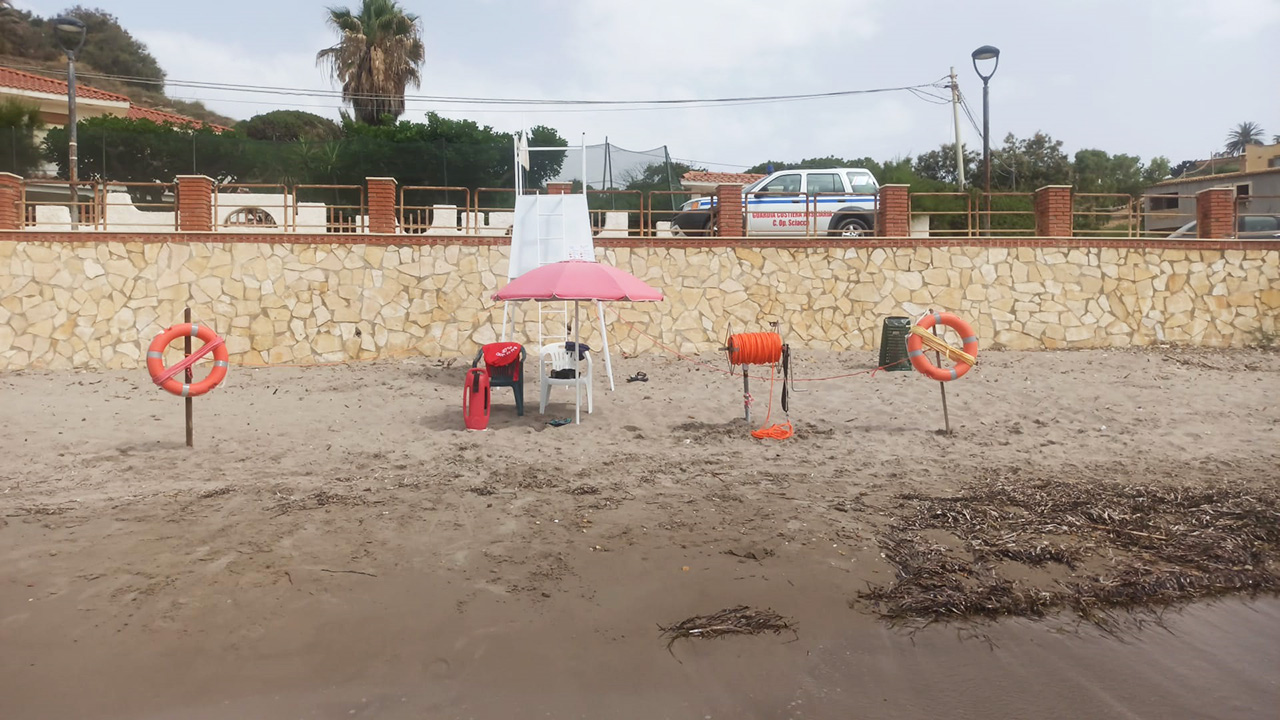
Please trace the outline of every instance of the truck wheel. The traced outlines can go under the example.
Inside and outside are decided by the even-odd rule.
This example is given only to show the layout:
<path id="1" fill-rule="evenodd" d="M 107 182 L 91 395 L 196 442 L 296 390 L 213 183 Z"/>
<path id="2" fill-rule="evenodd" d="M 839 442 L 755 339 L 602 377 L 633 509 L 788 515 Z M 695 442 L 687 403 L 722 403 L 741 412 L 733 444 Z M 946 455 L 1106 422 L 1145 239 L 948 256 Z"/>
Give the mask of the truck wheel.
<path id="1" fill-rule="evenodd" d="M 836 229 L 839 235 L 843 237 L 861 237 L 869 235 L 869 226 L 862 219 L 855 217 L 848 217 L 839 222 Z"/>

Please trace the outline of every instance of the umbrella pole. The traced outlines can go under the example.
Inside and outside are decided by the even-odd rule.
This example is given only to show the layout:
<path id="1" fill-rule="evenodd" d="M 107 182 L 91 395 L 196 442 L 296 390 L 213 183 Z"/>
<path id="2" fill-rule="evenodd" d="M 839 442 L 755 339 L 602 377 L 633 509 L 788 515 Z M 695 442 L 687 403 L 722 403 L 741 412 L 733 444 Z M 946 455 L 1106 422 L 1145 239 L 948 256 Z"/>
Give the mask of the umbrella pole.
<path id="1" fill-rule="evenodd" d="M 580 424 L 581 378 L 581 361 L 579 315 L 578 311 L 579 307 L 579 302 L 574 300 L 574 350 L 572 356 L 574 360 L 575 396 L 575 424 Z"/>
<path id="2" fill-rule="evenodd" d="M 609 382 L 610 391 L 615 390 L 611 364 L 609 345 L 603 311 L 603 302 L 597 299 L 597 309 L 601 332 L 605 364 L 607 375 Z"/>

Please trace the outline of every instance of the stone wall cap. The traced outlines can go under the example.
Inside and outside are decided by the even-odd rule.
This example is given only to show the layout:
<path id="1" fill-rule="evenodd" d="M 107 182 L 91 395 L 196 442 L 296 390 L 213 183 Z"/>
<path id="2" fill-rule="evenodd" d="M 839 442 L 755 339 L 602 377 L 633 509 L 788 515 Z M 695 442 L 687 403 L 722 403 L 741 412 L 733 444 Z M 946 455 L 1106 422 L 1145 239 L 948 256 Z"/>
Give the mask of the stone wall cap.
<path id="1" fill-rule="evenodd" d="M 911 184 L 894 183 L 889 184 L 883 184 L 879 186 L 881 189 L 886 188 L 896 188 L 900 187 L 909 188 Z"/>
<path id="2" fill-rule="evenodd" d="M 1063 185 L 1060 184 L 1056 185 L 1046 185 L 1036 189 L 1036 193 L 1042 190 L 1059 188 L 1074 189 L 1074 186 L 1070 185 Z"/>
<path id="3" fill-rule="evenodd" d="M 1220 185 L 1202 189 L 1196 192 L 1197 195 L 1207 192 L 1216 191 L 1230 191 L 1234 192 L 1235 188 L 1233 184 L 1231 185 Z"/>
<path id="4" fill-rule="evenodd" d="M 175 180 L 188 179 L 197 179 L 208 180 L 213 183 L 213 178 L 203 175 L 179 175 L 175 177 Z"/>
<path id="5" fill-rule="evenodd" d="M 0 177 L 12 178 L 20 181 L 24 179 L 23 177 L 13 173 L 7 172 L 0 172 Z"/>
<path id="6" fill-rule="evenodd" d="M 368 177 L 365 181 L 385 181 L 390 182 L 394 184 L 397 182 L 395 178 L 389 177 Z"/>

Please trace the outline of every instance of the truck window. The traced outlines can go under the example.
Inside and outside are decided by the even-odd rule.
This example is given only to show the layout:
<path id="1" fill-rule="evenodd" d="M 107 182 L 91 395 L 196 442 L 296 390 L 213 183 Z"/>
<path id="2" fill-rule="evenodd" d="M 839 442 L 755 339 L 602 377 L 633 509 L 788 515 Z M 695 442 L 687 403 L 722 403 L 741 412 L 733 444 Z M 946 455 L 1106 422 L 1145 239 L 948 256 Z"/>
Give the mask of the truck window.
<path id="1" fill-rule="evenodd" d="M 808 187 L 807 192 L 811 194 L 826 193 L 844 193 L 844 188 L 838 175 L 833 173 L 810 173 L 807 177 Z"/>
<path id="2" fill-rule="evenodd" d="M 787 174 L 775 178 L 759 188 L 758 192 L 779 193 L 799 193 L 801 190 L 801 176 L 798 174 Z"/>
<path id="3" fill-rule="evenodd" d="M 870 173 L 851 171 L 847 173 L 851 191 L 856 194 L 875 194 L 878 190 L 874 179 Z"/>

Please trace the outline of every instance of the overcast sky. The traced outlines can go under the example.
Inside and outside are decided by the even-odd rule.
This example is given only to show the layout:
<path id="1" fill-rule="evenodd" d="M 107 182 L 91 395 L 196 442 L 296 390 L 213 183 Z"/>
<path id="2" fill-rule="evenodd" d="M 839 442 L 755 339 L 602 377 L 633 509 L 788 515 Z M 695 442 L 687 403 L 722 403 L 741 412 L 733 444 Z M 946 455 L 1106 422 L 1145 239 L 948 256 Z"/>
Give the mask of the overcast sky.
<path id="1" fill-rule="evenodd" d="M 656 99 L 776 95 L 913 85 L 941 79 L 953 64 L 977 120 L 981 123 L 981 85 L 968 58 L 973 48 L 990 43 L 1003 51 L 991 88 L 993 140 L 1042 130 L 1063 141 L 1069 153 L 1085 147 L 1179 160 L 1206 157 L 1239 121 L 1257 121 L 1270 135 L 1279 134 L 1280 0 L 567 0 L 402 0 L 404 8 L 421 16 L 427 58 L 419 94 L 560 99 Z M 672 155 L 729 171 L 765 161 L 830 155 L 884 159 L 927 151 L 953 138 L 951 107 L 926 103 L 904 92 L 752 106 L 616 112 L 492 112 L 411 102 L 404 119 L 418 120 L 430 109 L 508 130 L 549 124 L 576 145 L 580 136 L 638 151 L 667 144 Z M 313 59 L 336 39 L 325 23 L 325 3 L 312 0 L 114 0 L 82 3 L 105 6 L 152 51 L 171 79 L 333 90 L 334 86 Z M 235 119 L 278 108 L 298 108 L 337 118 L 338 104 L 331 99 L 170 88 L 170 96 L 199 100 Z M 15 6 L 49 16 L 74 3 L 68 0 L 13 0 Z M 962 118 L 965 143 L 981 149 L 976 131 Z"/>

